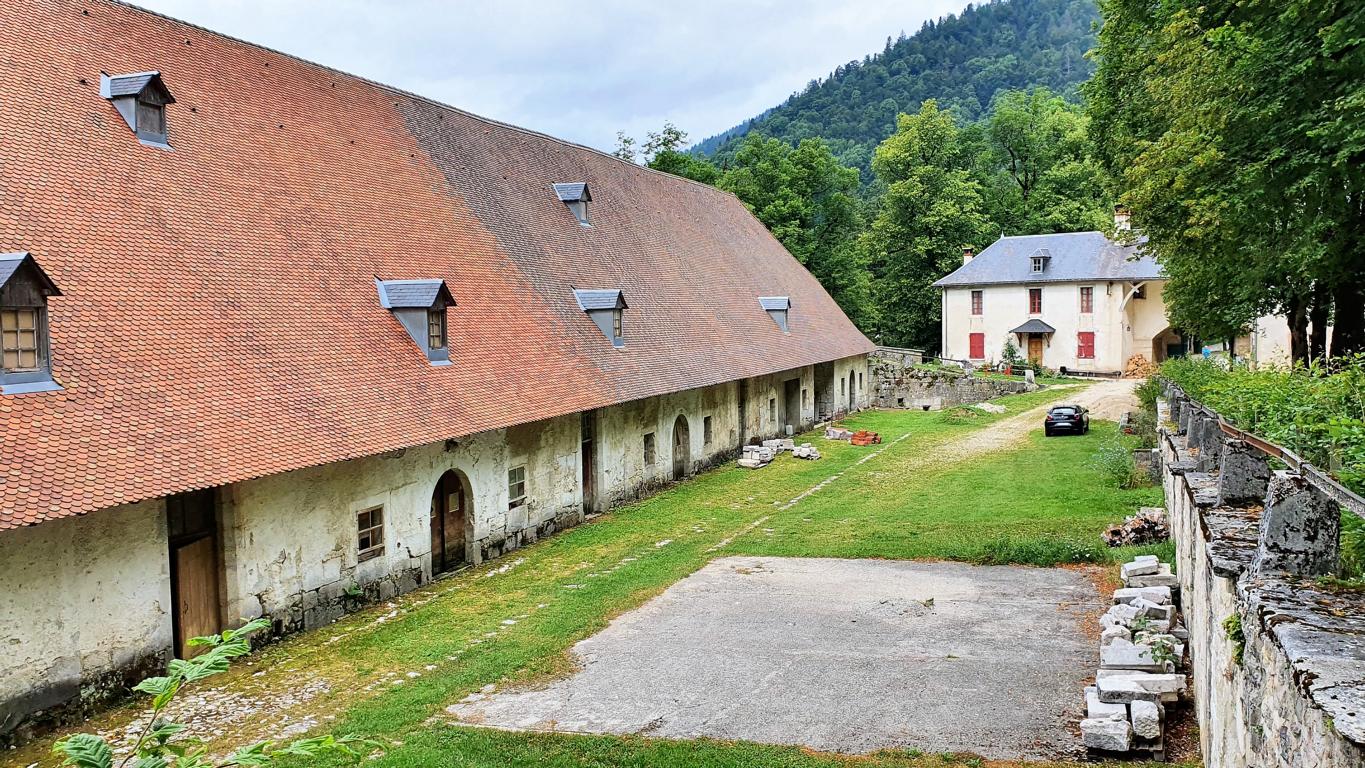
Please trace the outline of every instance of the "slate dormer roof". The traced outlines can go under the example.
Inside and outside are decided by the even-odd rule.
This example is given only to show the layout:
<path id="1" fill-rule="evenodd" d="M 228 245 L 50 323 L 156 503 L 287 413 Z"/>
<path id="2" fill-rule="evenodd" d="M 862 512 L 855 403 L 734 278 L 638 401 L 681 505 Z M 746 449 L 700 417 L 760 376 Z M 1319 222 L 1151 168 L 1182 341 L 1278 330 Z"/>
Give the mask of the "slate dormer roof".
<path id="1" fill-rule="evenodd" d="M 595 289 L 579 290 L 574 290 L 575 298 L 580 308 L 585 311 L 627 309 L 628 307 L 622 291 L 618 289 Z"/>
<path id="2" fill-rule="evenodd" d="M 1098 281 L 1137 281 L 1165 279 L 1156 260 L 1149 255 L 1139 255 L 1143 239 L 1134 244 L 1116 244 L 1099 231 L 1086 232 L 1002 237 L 971 260 L 934 284 L 938 287 L 961 287 L 997 284 Z M 1032 258 L 1036 256 L 1046 257 L 1044 272 L 1032 272 Z"/>
<path id="3" fill-rule="evenodd" d="M 384 309 L 415 308 L 427 309 L 438 305 L 455 307 L 456 303 L 444 280 L 437 279 L 387 280 L 375 279 L 375 283 L 378 291 L 380 304 Z"/>
<path id="4" fill-rule="evenodd" d="M 116 75 L 107 75 L 102 77 L 101 86 L 104 98 L 139 97 L 150 87 L 157 90 L 166 103 L 175 103 L 175 98 L 164 84 L 159 71 L 148 71 L 128 74 Z"/>
<path id="5" fill-rule="evenodd" d="M 0 2 L 0 49 L 25 53 L 0 71 L 6 193 L 0 196 L 0 251 L 31 250 L 66 295 L 49 306 L 54 377 L 67 387 L 59 398 L 12 398 L 0 433 L 0 531 L 131 502 L 404 448 L 866 353 L 874 349 L 815 280 L 731 194 L 699 184 L 110 0 L 82 0 L 90 15 L 55 11 L 48 0 Z M 140 152 L 102 99 L 92 73 L 145 71 L 151 63 L 167 74 L 179 103 L 175 152 Z M 442 277 L 460 296 L 447 326 L 457 365 L 432 366 L 398 322 L 377 322 L 376 277 Z M 569 297 L 575 286 L 616 286 L 630 295 L 629 347 L 613 349 Z M 569 180 L 592 188 L 594 227 L 570 230 L 553 184 Z M 754 307 L 753 285 L 802 305 L 802 322 L 785 335 Z M 513 395 L 506 372 L 517 371 Z"/>
<path id="6" fill-rule="evenodd" d="M 0 253 L 0 288 L 4 287 L 11 279 L 16 274 L 27 267 L 31 269 L 30 273 L 40 284 L 43 293 L 49 296 L 61 296 L 61 292 L 45 271 L 40 267 L 35 259 L 28 252 Z"/>
<path id="7" fill-rule="evenodd" d="M 766 311 L 785 311 L 790 309 L 791 305 L 790 297 L 786 296 L 772 296 L 768 297 L 759 297 L 759 302 L 762 308 Z"/>
<path id="8" fill-rule="evenodd" d="M 583 182 L 575 183 L 554 183 L 553 187 L 559 199 L 563 202 L 567 203 L 572 202 L 591 201 L 592 199 L 587 183 Z"/>

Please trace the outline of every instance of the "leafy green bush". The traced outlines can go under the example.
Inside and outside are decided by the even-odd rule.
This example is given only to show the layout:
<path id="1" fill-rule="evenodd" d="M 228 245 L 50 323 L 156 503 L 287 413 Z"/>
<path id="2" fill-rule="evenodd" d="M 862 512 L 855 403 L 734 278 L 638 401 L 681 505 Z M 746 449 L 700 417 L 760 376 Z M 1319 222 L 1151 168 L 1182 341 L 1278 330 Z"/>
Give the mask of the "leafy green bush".
<path id="1" fill-rule="evenodd" d="M 1080 543 L 1067 540 L 1053 539 L 999 537 L 983 544 L 981 550 L 970 559 L 979 564 L 995 565 L 1018 564 L 1051 567 L 1059 564 L 1078 563 L 1097 563 L 1110 562 L 1111 555 L 1107 548 L 1097 541 Z"/>
<path id="2" fill-rule="evenodd" d="M 250 651 L 248 636 L 270 625 L 265 619 L 257 619 L 236 630 L 189 640 L 190 646 L 208 646 L 208 650 L 188 660 L 175 659 L 170 662 L 167 675 L 146 678 L 134 687 L 135 691 L 152 695 L 151 710 L 145 724 L 132 741 L 128 754 L 116 762 L 113 748 L 103 737 L 86 733 L 73 734 L 56 742 L 52 751 L 64 757 L 62 765 L 80 768 L 165 768 L 216 768 L 222 766 L 269 766 L 282 756 L 313 756 L 326 753 L 348 757 L 357 762 L 364 754 L 382 746 L 376 742 L 348 736 L 339 738 L 329 735 L 298 740 L 284 745 L 264 741 L 240 748 L 223 759 L 211 759 L 199 738 L 178 737 L 188 726 L 164 719 L 163 712 L 185 686 L 226 671 L 231 659 L 245 655 Z"/>
<path id="3" fill-rule="evenodd" d="M 1150 476 L 1138 469 L 1134 460 L 1131 449 L 1118 440 L 1113 440 L 1100 447 L 1091 459 L 1092 465 L 1103 475 L 1119 488 L 1130 489 L 1144 487 L 1151 484 Z"/>
<path id="4" fill-rule="evenodd" d="M 1156 404 L 1158 399 L 1161 395 L 1161 386 L 1159 380 L 1154 377 L 1146 379 L 1139 385 L 1135 389 L 1135 393 L 1145 411 L 1150 411 L 1154 414 L 1156 410 Z"/>
<path id="5" fill-rule="evenodd" d="M 1130 424 L 1135 440 L 1137 448 L 1151 449 L 1157 447 L 1157 417 L 1155 411 L 1144 409 L 1134 413 Z"/>

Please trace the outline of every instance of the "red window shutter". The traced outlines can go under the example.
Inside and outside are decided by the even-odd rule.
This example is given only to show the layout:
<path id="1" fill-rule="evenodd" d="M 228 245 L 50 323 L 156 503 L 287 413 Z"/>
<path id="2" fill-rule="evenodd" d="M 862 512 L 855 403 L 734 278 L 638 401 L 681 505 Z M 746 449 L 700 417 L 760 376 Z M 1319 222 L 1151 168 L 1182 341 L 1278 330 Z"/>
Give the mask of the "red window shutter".
<path id="1" fill-rule="evenodd" d="M 1094 332 L 1078 332 L 1078 350 L 1077 357 L 1081 359 L 1094 359 Z"/>
<path id="2" fill-rule="evenodd" d="M 971 359 L 984 359 L 985 356 L 984 349 L 985 344 L 984 333 L 971 333 L 969 336 L 969 355 Z"/>

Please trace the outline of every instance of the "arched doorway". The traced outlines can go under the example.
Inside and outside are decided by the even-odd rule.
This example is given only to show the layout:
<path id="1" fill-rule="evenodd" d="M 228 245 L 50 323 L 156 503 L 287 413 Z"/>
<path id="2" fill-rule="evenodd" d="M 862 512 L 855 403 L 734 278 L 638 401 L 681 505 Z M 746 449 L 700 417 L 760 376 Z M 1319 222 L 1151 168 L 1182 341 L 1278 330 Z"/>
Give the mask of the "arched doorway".
<path id="1" fill-rule="evenodd" d="M 432 562 L 431 569 L 433 576 L 459 566 L 466 562 L 466 528 L 470 498 L 467 481 L 461 473 L 452 470 L 444 473 L 436 485 L 432 494 L 430 525 Z"/>
<path id="2" fill-rule="evenodd" d="M 849 412 L 855 411 L 857 402 L 856 391 L 856 372 L 850 370 L 848 381 L 848 408 Z"/>
<path id="3" fill-rule="evenodd" d="M 673 431 L 672 476 L 673 480 L 681 480 L 686 476 L 690 463 L 690 430 L 688 422 L 684 415 L 679 415 L 675 421 Z"/>

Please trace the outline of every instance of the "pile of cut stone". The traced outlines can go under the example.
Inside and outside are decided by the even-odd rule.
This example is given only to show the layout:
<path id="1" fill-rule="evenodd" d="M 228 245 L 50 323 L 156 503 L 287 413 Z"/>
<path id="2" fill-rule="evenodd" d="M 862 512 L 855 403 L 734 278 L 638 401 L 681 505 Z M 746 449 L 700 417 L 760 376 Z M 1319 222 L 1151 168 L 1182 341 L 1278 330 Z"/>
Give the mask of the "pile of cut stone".
<path id="1" fill-rule="evenodd" d="M 810 443 L 804 443 L 792 449 L 792 453 L 795 458 L 810 460 L 819 460 L 821 456 L 820 452 Z"/>
<path id="2" fill-rule="evenodd" d="M 1165 705 L 1178 701 L 1186 690 L 1186 675 L 1180 674 L 1188 632 L 1181 624 L 1172 593 L 1179 586 L 1169 566 L 1148 554 L 1121 566 L 1125 587 L 1114 592 L 1112 606 L 1101 618 L 1101 661 L 1094 685 L 1085 688 L 1086 714 L 1080 725 L 1085 747 L 1108 752 L 1146 751 L 1159 760 L 1164 759 Z"/>
<path id="3" fill-rule="evenodd" d="M 1109 547 L 1132 546 L 1167 541 L 1170 537 L 1170 530 L 1165 510 L 1159 507 L 1142 507 L 1137 514 L 1126 518 L 1122 523 L 1109 526 L 1101 535 Z"/>
<path id="4" fill-rule="evenodd" d="M 851 439 L 854 433 L 850 430 L 833 426 L 827 426 L 825 432 L 825 438 L 832 440 L 840 440 L 847 441 Z"/>
<path id="5" fill-rule="evenodd" d="M 776 455 L 777 451 L 767 446 L 759 445 L 747 445 L 742 448 L 741 456 L 737 463 L 741 468 L 758 469 L 772 462 Z"/>

